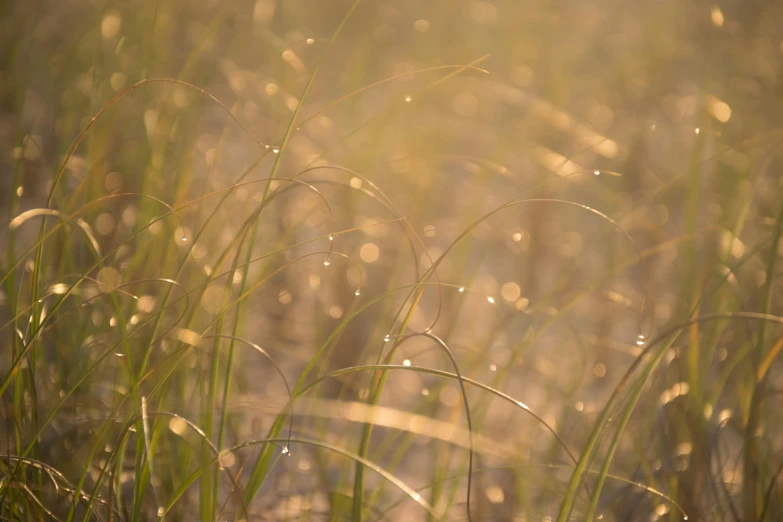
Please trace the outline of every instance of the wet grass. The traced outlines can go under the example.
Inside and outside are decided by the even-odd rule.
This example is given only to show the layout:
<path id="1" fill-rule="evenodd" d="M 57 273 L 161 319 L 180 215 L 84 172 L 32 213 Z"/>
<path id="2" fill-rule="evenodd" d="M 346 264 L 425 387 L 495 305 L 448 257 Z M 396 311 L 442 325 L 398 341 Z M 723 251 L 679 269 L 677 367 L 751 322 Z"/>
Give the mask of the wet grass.
<path id="1" fill-rule="evenodd" d="M 675 2 L 618 12 L 609 1 L 568 9 L 483 2 L 390 5 L 354 0 L 325 8 L 264 0 L 235 6 L 142 4 L 136 11 L 121 5 L 22 4 L 2 8 L 8 66 L 0 81 L 4 227 L 0 239 L 0 319 L 2 415 L 0 513 L 7 520 L 558 520 L 777 520 L 783 517 L 780 399 L 782 206 L 779 29 L 765 22 L 780 12 L 776 6 L 704 5 L 681 25 L 686 8 Z"/>

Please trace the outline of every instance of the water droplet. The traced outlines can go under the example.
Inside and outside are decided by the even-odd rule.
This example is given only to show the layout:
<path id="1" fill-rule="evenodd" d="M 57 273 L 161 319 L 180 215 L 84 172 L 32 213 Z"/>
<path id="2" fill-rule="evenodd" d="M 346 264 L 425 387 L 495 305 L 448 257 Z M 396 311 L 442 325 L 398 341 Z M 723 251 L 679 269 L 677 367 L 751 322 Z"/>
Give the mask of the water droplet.
<path id="1" fill-rule="evenodd" d="M 412 101 L 412 97 L 409 95 L 405 97 L 405 101 L 406 103 L 410 103 Z"/>
<path id="2" fill-rule="evenodd" d="M 487 297 L 487 299 L 490 304 L 494 304 L 495 303 L 495 299 L 494 298 L 490 296 L 491 297 Z"/>
<path id="3" fill-rule="evenodd" d="M 265 145 L 265 149 L 268 150 L 271 148 L 270 145 Z"/>
<path id="4" fill-rule="evenodd" d="M 274 154 L 278 154 L 280 151 L 281 150 L 277 147 L 274 147 L 272 150 L 272 151 Z"/>
<path id="5" fill-rule="evenodd" d="M 416 493 L 413 493 L 411 496 L 414 501 L 419 502 L 421 498 L 420 494 Z"/>
<path id="6" fill-rule="evenodd" d="M 494 364 L 490 364 L 489 366 L 489 370 L 493 372 L 497 371 L 497 366 Z"/>
<path id="7" fill-rule="evenodd" d="M 331 263 L 329 258 L 327 257 L 324 261 L 324 266 L 329 266 Z"/>
<path id="8" fill-rule="evenodd" d="M 290 456 L 290 451 L 288 447 L 287 446 L 282 449 L 282 454 Z"/>
<path id="9" fill-rule="evenodd" d="M 388 333 L 384 338 L 384 342 L 389 342 L 390 340 L 390 336 Z"/>
<path id="10" fill-rule="evenodd" d="M 159 507 L 157 511 L 158 518 L 159 517 L 163 517 L 165 513 L 165 509 L 163 507 Z"/>
<path id="11" fill-rule="evenodd" d="M 360 296 L 361 293 L 360 290 L 357 289 L 355 292 L 356 297 L 357 296 Z"/>
<path id="12" fill-rule="evenodd" d="M 700 132 L 700 128 L 698 127 L 696 127 L 694 131 L 696 133 L 694 134 L 699 134 Z"/>
<path id="13" fill-rule="evenodd" d="M 465 291 L 465 288 L 464 287 L 460 287 L 458 291 L 461 293 Z"/>
<path id="14" fill-rule="evenodd" d="M 637 345 L 640 346 L 644 345 L 645 341 L 645 336 L 641 334 L 640 334 L 636 342 Z"/>
<path id="15" fill-rule="evenodd" d="M 329 234 L 328 239 L 331 241 L 333 241 L 335 237 L 335 235 L 333 234 Z"/>
<path id="16" fill-rule="evenodd" d="M 411 361 L 409 359 L 405 359 L 403 362 L 403 365 L 406 366 L 411 366 Z"/>
<path id="17" fill-rule="evenodd" d="M 683 520 L 688 521 L 686 520 L 690 520 L 689 519 L 687 515 L 684 515 L 683 518 Z"/>
<path id="18" fill-rule="evenodd" d="M 183 235 L 181 238 L 182 243 L 183 242 L 187 242 L 188 239 L 187 236 Z"/>
<path id="19" fill-rule="evenodd" d="M 306 41 L 307 45 L 313 45 L 315 40 L 312 38 L 308 38 Z"/>
<path id="20" fill-rule="evenodd" d="M 597 176 L 600 175 L 600 171 L 599 170 L 595 170 L 594 172 L 593 170 L 593 174 Z"/>

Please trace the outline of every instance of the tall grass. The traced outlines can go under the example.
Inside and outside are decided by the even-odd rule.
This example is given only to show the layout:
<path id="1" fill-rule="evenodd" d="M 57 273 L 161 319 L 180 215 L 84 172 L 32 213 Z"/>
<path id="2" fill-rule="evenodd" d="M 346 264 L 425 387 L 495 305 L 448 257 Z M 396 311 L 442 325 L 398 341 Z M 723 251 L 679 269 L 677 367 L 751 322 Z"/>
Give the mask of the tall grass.
<path id="1" fill-rule="evenodd" d="M 295 1 L 90 3 L 41 1 L 2 6 L 3 73 L 0 77 L 1 211 L 8 218 L 0 236 L 0 385 L 3 425 L 0 454 L 0 515 L 5 520 L 558 520 L 777 520 L 783 518 L 781 395 L 781 243 L 783 216 L 780 165 L 780 7 L 768 2 L 622 4 L 606 0 L 569 6 L 477 1 L 395 2 L 348 0 L 324 4 Z"/>

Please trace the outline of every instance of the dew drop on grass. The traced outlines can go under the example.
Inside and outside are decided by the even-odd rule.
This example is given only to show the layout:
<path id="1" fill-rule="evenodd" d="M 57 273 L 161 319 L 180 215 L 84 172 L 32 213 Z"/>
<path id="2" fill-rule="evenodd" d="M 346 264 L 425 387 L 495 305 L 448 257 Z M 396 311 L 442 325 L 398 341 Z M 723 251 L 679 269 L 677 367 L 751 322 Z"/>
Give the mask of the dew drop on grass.
<path id="1" fill-rule="evenodd" d="M 645 336 L 641 334 L 640 334 L 636 342 L 637 345 L 640 346 L 644 345 L 645 341 Z"/>
<path id="2" fill-rule="evenodd" d="M 315 41 L 313 38 L 308 38 L 306 41 L 307 45 L 313 45 Z"/>
<path id="3" fill-rule="evenodd" d="M 290 457 L 291 455 L 289 448 L 287 446 L 282 449 L 282 454 L 286 455 Z"/>
<path id="4" fill-rule="evenodd" d="M 490 304 L 494 304 L 495 303 L 495 299 L 493 297 L 489 296 L 488 298 L 487 296 L 487 300 Z"/>
<path id="5" fill-rule="evenodd" d="M 700 132 L 700 128 L 698 127 L 696 127 L 694 131 L 696 133 L 694 134 L 699 134 Z"/>
<path id="6" fill-rule="evenodd" d="M 355 292 L 356 297 L 357 296 L 360 296 L 361 293 L 360 290 L 357 289 Z"/>
<path id="7" fill-rule="evenodd" d="M 410 103 L 412 101 L 412 97 L 409 95 L 405 97 L 405 101 L 406 103 Z"/>
<path id="8" fill-rule="evenodd" d="M 403 365 L 406 366 L 411 366 L 411 361 L 409 359 L 405 359 L 403 362 Z"/>
<path id="9" fill-rule="evenodd" d="M 458 291 L 461 293 L 462 293 L 466 290 L 465 289 L 464 287 L 460 287 Z"/>
<path id="10" fill-rule="evenodd" d="M 159 517 L 163 517 L 165 513 L 165 509 L 163 507 L 159 507 L 157 511 L 158 518 Z"/>
<path id="11" fill-rule="evenodd" d="M 188 237 L 193 234 L 192 233 L 189 227 L 184 226 L 180 226 L 176 228 L 174 236 L 175 241 L 179 243 L 180 245 L 185 243 L 188 241 Z"/>
<path id="12" fill-rule="evenodd" d="M 328 239 L 331 241 L 333 241 L 335 237 L 335 234 L 329 234 Z"/>
<path id="13" fill-rule="evenodd" d="M 600 175 L 600 171 L 599 170 L 595 170 L 594 169 L 593 174 L 597 176 Z"/>
<path id="14" fill-rule="evenodd" d="M 331 262 L 328 256 L 323 262 L 324 266 L 330 266 Z"/>
<path id="15" fill-rule="evenodd" d="M 384 342 L 389 342 L 390 340 L 390 336 L 388 333 L 384 338 Z"/>
<path id="16" fill-rule="evenodd" d="M 265 145 L 265 149 L 268 150 L 271 148 L 270 145 Z"/>
<path id="17" fill-rule="evenodd" d="M 272 150 L 272 151 L 274 154 L 278 154 L 280 150 L 278 147 L 274 147 Z"/>
<path id="18" fill-rule="evenodd" d="M 420 494 L 416 493 L 413 493 L 411 496 L 414 501 L 419 502 L 421 498 Z"/>

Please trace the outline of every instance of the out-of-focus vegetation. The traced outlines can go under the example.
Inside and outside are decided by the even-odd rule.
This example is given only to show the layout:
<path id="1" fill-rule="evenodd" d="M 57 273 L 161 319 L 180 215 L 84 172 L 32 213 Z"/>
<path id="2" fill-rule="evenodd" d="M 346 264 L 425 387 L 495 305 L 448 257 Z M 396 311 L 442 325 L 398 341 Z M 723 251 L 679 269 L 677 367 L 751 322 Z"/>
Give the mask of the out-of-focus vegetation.
<path id="1" fill-rule="evenodd" d="M 775 1 L 648 1 L 389 0 L 125 1 L 25 0 L 0 6 L 0 253 L 0 514 L 3 520 L 470 520 L 479 521 L 656 520 L 780 520 L 783 516 L 782 266 L 783 6 Z"/>

